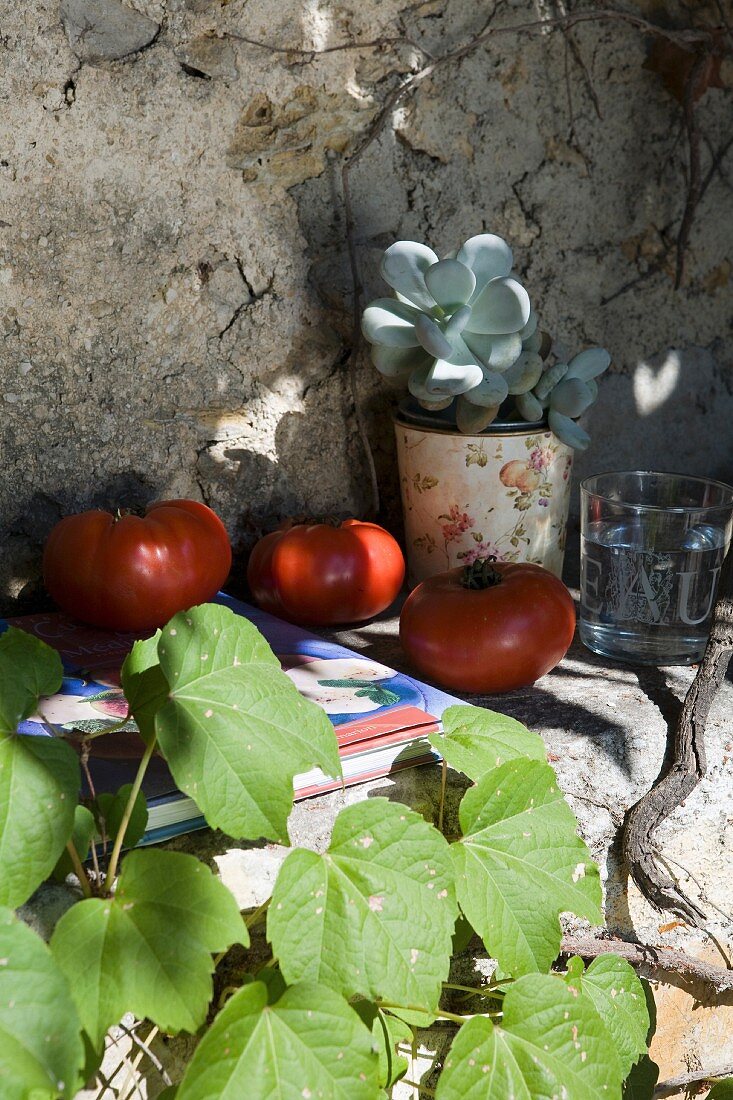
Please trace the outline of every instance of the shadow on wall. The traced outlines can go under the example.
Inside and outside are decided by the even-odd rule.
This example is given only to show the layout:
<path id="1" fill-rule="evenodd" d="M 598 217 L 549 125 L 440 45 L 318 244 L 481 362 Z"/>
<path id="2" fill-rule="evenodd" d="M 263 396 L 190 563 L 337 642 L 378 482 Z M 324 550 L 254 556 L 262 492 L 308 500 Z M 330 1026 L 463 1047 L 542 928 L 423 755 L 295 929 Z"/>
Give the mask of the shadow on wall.
<path id="1" fill-rule="evenodd" d="M 631 377 L 625 374 L 611 374 L 601 380 L 601 393 L 585 424 L 593 440 L 587 452 L 577 455 L 574 474 L 576 481 L 604 470 L 637 469 L 655 469 L 712 477 L 733 484 L 733 432 L 731 428 L 731 410 L 733 406 L 733 370 L 717 362 L 709 350 L 697 347 L 667 350 L 639 363 Z M 573 511 L 578 511 L 577 492 L 573 496 Z"/>
<path id="2" fill-rule="evenodd" d="M 43 610 L 51 606 L 40 576 L 41 562 L 44 543 L 49 532 L 64 515 L 96 508 L 114 512 L 118 508 L 144 511 L 145 505 L 159 496 L 159 492 L 144 474 L 132 471 L 118 474 L 100 485 L 66 483 L 63 493 L 37 492 L 25 499 L 15 512 L 4 517 L 3 529 L 9 533 L 0 549 L 4 564 L 11 563 L 9 574 L 4 574 L 2 590 L 0 594 L 0 614 L 16 615 Z"/>

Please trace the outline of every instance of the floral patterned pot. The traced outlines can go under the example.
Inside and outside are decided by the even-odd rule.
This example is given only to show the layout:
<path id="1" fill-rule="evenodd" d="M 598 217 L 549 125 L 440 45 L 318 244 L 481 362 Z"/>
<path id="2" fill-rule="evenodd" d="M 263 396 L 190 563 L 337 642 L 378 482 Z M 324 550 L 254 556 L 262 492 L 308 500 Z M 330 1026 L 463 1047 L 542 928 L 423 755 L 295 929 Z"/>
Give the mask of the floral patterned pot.
<path id="1" fill-rule="evenodd" d="M 466 436 L 428 414 L 417 416 L 401 407 L 394 417 L 405 528 L 409 584 L 413 586 L 432 575 L 492 554 L 499 561 L 527 561 L 541 564 L 560 577 L 562 569 L 570 495 L 570 477 L 574 452 L 543 425 L 497 425 L 476 436 Z"/>

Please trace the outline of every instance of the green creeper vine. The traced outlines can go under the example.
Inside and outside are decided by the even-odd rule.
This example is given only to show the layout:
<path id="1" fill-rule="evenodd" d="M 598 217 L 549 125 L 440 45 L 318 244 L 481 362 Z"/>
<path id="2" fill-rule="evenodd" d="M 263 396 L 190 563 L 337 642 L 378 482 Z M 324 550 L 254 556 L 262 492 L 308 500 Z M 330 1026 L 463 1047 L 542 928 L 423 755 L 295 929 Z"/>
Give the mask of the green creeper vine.
<path id="1" fill-rule="evenodd" d="M 62 681 L 58 654 L 12 627 L 0 637 L 0 1093 L 4 1100 L 70 1099 L 99 1069 L 107 1030 L 131 1012 L 166 1033 L 197 1032 L 200 1039 L 181 1081 L 165 1088 L 165 1100 L 211 1100 L 230 1095 L 256 1100 L 369 1100 L 391 1096 L 419 1030 L 437 1022 L 451 1030 L 451 1049 L 419 1092 L 443 1100 L 565 1097 L 569 1100 L 652 1096 L 657 1071 L 646 1055 L 651 1028 L 647 990 L 626 960 L 609 953 L 586 966 L 578 956 L 554 972 L 561 949 L 560 912 L 602 923 L 600 877 L 537 736 L 512 719 L 473 707 L 451 707 L 444 716 L 445 733 L 432 738 L 447 763 L 471 779 L 459 810 L 461 834 L 451 841 L 409 806 L 373 798 L 341 810 L 325 854 L 295 848 L 283 863 L 270 899 L 245 920 L 229 890 L 194 856 L 159 849 L 127 849 L 142 836 L 148 815 L 139 787 L 153 752 L 162 751 L 180 788 L 195 798 L 208 822 L 238 838 L 287 841 L 294 774 L 316 765 L 335 778 L 341 769 L 333 727 L 320 709 L 300 696 L 255 626 L 223 607 L 210 605 L 177 615 L 153 638 L 136 644 L 123 668 L 122 682 L 141 741 L 141 764 L 134 783 L 81 805 L 78 755 L 63 738 L 21 736 L 16 729 Z M 12 913 L 51 874 L 79 879 L 79 898 L 59 920 L 48 946 Z M 476 932 L 497 964 L 493 979 L 473 988 L 449 981 L 452 956 Z M 234 944 L 246 961 L 239 981 L 214 995 L 214 973 Z M 251 932 L 263 924 L 273 955 L 264 969 L 247 955 Z"/>

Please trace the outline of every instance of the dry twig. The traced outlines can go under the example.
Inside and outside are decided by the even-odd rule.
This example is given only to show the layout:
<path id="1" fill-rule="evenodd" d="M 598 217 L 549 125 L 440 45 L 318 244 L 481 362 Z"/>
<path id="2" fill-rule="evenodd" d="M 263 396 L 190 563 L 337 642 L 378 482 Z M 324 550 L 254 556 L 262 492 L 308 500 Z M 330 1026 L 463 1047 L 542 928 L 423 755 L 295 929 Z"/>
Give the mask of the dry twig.
<path id="1" fill-rule="evenodd" d="M 585 959 L 593 959 L 606 954 L 615 954 L 624 959 L 645 977 L 665 981 L 665 975 L 673 975 L 693 988 L 696 996 L 702 986 L 711 999 L 722 994 L 733 992 L 733 970 L 705 962 L 677 949 L 647 945 L 614 938 L 598 939 L 590 935 L 585 936 L 565 935 L 561 945 L 561 954 L 565 956 L 577 955 Z"/>
<path id="2" fill-rule="evenodd" d="M 630 874 L 646 898 L 660 910 L 669 909 L 695 925 L 702 925 L 706 914 L 687 897 L 669 875 L 664 875 L 654 855 L 653 834 L 664 819 L 687 798 L 705 774 L 706 766 L 704 731 L 710 707 L 723 682 L 733 651 L 733 553 L 729 552 L 723 566 L 710 636 L 703 659 L 685 699 L 675 732 L 673 762 L 663 778 L 632 807 L 627 815 L 623 839 L 623 852 Z"/>

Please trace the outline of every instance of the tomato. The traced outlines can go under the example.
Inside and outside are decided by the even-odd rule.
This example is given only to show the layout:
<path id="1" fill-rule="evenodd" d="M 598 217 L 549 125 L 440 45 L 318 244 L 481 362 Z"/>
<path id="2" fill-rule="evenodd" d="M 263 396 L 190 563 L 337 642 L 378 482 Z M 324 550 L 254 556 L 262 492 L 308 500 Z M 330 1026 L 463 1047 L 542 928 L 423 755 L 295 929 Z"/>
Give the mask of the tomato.
<path id="1" fill-rule="evenodd" d="M 400 619 L 400 641 L 410 661 L 419 674 L 445 687 L 466 692 L 498 693 L 529 685 L 556 666 L 568 650 L 574 635 L 575 608 L 567 588 L 553 574 L 536 564 L 485 562 L 435 575 L 417 586 L 406 600 Z"/>
<path id="2" fill-rule="evenodd" d="M 102 628 L 120 631 L 143 631 L 162 626 L 177 612 L 212 599 L 225 580 L 231 567 L 231 548 L 226 529 L 215 513 L 202 503 L 190 500 L 171 500 L 149 504 L 144 517 L 128 514 L 115 516 L 99 509 L 65 517 L 53 528 L 46 543 L 43 561 L 44 580 L 48 591 L 60 608 L 71 616 Z"/>
<path id="3" fill-rule="evenodd" d="M 255 545 L 248 563 L 247 578 L 255 602 L 266 611 L 299 624 L 321 626 L 363 621 L 378 614 L 393 602 L 403 582 L 405 569 L 403 555 L 395 539 L 380 526 L 348 518 L 336 527 L 330 524 L 296 525 L 266 535 Z"/>

